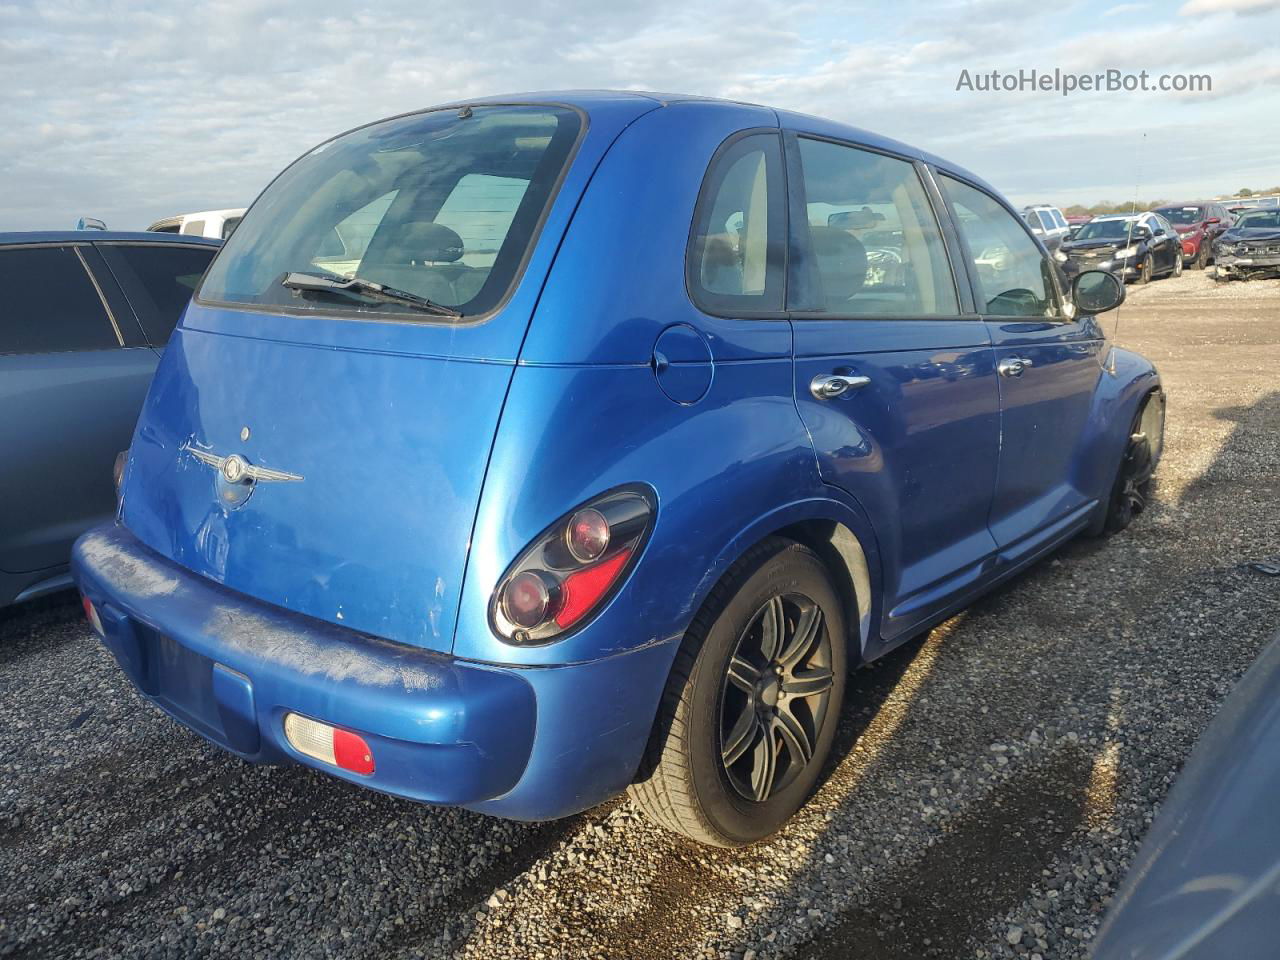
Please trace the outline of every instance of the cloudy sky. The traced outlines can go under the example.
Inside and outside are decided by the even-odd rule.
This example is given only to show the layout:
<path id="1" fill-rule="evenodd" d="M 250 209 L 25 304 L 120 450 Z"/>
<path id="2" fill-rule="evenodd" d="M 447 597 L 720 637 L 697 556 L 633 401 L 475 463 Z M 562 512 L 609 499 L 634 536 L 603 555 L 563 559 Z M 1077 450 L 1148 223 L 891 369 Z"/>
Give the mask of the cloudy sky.
<path id="1" fill-rule="evenodd" d="M 72 227 L 80 214 L 102 217 L 112 228 L 141 228 L 164 215 L 247 204 L 280 168 L 320 140 L 362 122 L 442 101 L 523 90 L 605 87 L 669 90 L 742 99 L 834 117 L 929 149 L 979 172 L 1018 202 L 1086 203 L 1140 196 L 1176 200 L 1280 182 L 1280 0 L 1058 0 L 1051 2 L 924 0 L 845 4 L 740 0 L 653 0 L 624 11 L 593 0 L 469 0 L 465 3 L 388 0 L 371 9 L 321 0 L 136 0 L 0 0 L 0 230 Z M 1210 93 L 986 93 L 955 89 L 962 72 L 1055 70 L 1083 73 L 1118 70 L 1211 74 Z"/>

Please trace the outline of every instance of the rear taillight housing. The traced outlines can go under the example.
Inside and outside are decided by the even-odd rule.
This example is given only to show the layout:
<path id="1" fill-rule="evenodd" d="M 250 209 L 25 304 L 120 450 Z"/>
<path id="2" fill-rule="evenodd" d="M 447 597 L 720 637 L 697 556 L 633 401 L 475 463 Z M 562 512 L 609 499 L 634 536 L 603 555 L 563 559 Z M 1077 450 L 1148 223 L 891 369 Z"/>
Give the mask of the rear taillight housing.
<path id="1" fill-rule="evenodd" d="M 81 594 L 82 606 L 88 621 L 96 633 L 100 636 L 105 636 L 105 632 L 97 609 L 88 596 Z"/>
<path id="2" fill-rule="evenodd" d="M 524 647 L 557 641 L 585 624 L 621 586 L 640 554 L 653 526 L 655 512 L 653 495 L 647 488 L 628 486 L 605 493 L 558 519 L 526 548 L 499 581 L 490 603 L 490 619 L 493 630 L 505 642 Z"/>
<path id="3" fill-rule="evenodd" d="M 284 729 L 286 738 L 292 747 L 300 753 L 326 764 L 363 775 L 370 775 L 376 770 L 371 748 L 363 737 L 353 732 L 333 726 L 290 711 L 284 718 Z"/>

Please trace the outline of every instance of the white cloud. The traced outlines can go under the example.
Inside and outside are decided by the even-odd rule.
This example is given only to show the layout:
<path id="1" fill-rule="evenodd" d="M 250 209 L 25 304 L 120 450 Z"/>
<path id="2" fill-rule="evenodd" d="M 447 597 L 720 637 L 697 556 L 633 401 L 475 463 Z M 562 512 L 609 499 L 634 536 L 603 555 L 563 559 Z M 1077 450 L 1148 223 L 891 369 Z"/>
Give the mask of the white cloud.
<path id="1" fill-rule="evenodd" d="M 1185 16 L 1203 15 L 1224 12 L 1247 13 L 1258 13 L 1274 9 L 1280 9 L 1280 0 L 1190 0 L 1178 10 L 1180 15 Z"/>
<path id="2" fill-rule="evenodd" d="M 1150 3 L 1121 3 L 1106 10 L 1102 15 L 1105 18 L 1126 15 L 1136 13 L 1149 8 Z"/>

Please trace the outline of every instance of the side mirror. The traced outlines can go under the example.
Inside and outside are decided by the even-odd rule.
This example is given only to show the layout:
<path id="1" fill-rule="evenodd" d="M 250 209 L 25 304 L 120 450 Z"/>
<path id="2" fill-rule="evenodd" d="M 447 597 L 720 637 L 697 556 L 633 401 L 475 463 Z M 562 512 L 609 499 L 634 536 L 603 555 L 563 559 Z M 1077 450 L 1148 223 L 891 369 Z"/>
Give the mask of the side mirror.
<path id="1" fill-rule="evenodd" d="M 1152 234 L 1150 230 L 1144 227 L 1139 227 L 1133 230 L 1132 235 L 1133 239 L 1139 241 L 1149 240 L 1152 238 Z"/>
<path id="2" fill-rule="evenodd" d="M 1109 272 L 1098 270 L 1089 270 L 1077 274 L 1071 284 L 1072 300 L 1079 312 L 1088 315 L 1102 313 L 1116 308 L 1122 304 L 1125 298 L 1125 286 L 1116 276 Z"/>
<path id="3" fill-rule="evenodd" d="M 88 230 L 107 231 L 106 224 L 101 220 L 97 218 L 87 217 L 80 217 L 77 222 L 76 230 Z"/>
<path id="4" fill-rule="evenodd" d="M 1205 222 L 1206 225 L 1212 225 L 1217 224 L 1221 222 L 1221 218 L 1217 217 L 1211 217 L 1213 218 L 1208 218 Z"/>

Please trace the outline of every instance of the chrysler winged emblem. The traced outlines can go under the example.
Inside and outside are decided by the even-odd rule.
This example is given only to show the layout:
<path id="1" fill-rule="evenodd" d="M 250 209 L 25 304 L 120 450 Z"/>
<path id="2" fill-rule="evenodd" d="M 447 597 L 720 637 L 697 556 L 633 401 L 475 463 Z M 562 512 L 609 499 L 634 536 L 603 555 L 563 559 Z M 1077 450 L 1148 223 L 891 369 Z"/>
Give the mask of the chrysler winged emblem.
<path id="1" fill-rule="evenodd" d="M 187 443 L 182 448 L 199 461 L 215 469 L 228 484 L 251 484 L 257 482 L 299 482 L 304 480 L 303 476 L 283 471 L 266 468 L 254 465 L 238 454 L 220 456 Z"/>

